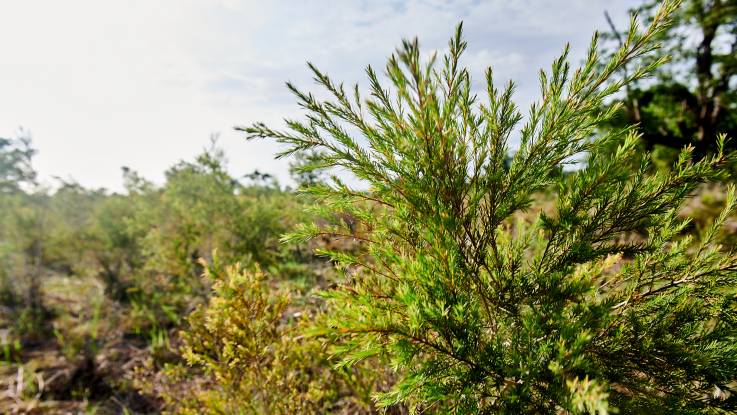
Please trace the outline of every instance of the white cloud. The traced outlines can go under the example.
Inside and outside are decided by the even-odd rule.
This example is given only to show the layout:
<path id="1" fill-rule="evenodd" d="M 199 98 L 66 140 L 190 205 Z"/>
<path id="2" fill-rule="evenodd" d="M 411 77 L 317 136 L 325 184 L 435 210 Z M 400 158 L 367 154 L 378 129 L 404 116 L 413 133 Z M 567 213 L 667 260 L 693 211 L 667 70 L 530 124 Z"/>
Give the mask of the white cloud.
<path id="1" fill-rule="evenodd" d="M 118 1 L 72 0 L 63 2 L 19 0 L 0 3 L 0 136 L 10 135 L 21 125 L 32 131 L 40 153 L 36 162 L 42 176 L 72 176 L 85 185 L 120 188 L 120 166 L 128 165 L 149 177 L 161 179 L 163 170 L 181 158 L 190 158 L 206 145 L 210 133 L 220 131 L 235 172 L 242 173 L 256 169 L 275 172 L 283 181 L 287 176 L 286 163 L 271 160 L 276 146 L 270 143 L 246 143 L 231 127 L 259 120 L 276 123 L 285 116 L 298 116 L 298 110 L 283 84 L 288 79 L 307 89 L 313 87 L 304 64 L 309 59 L 336 79 L 350 83 L 362 80 L 367 63 L 380 67 L 402 37 L 418 36 L 425 50 L 443 50 L 455 24 L 463 19 L 470 47 L 465 60 L 479 76 L 486 65 L 493 65 L 500 81 L 510 76 L 518 82 L 521 101 L 532 99 L 537 87 L 537 70 L 559 52 L 566 41 L 571 41 L 577 51 L 583 51 L 594 27 L 604 27 L 603 11 L 606 6 L 619 17 L 635 0 L 623 1 L 615 7 L 605 0 L 492 0 L 330 1 L 136 0 Z"/>

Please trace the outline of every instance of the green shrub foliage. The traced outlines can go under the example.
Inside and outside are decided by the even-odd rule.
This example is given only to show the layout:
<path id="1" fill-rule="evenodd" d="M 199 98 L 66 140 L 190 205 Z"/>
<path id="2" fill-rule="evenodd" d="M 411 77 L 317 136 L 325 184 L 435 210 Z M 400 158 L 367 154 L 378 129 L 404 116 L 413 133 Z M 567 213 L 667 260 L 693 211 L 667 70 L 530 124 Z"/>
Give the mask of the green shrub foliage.
<path id="1" fill-rule="evenodd" d="M 42 286 L 42 262 L 48 251 L 47 240 L 49 236 L 46 226 L 50 221 L 50 211 L 47 197 L 39 187 L 36 181 L 36 173 L 32 165 L 32 159 L 36 152 L 33 148 L 29 137 L 23 135 L 15 140 L 0 138 L 0 307 L 0 322 L 8 318 L 13 334 L 35 337 L 42 336 L 44 320 L 48 311 L 43 304 Z"/>
<path id="2" fill-rule="evenodd" d="M 391 86 L 384 86 L 373 68 L 367 68 L 371 96 L 362 99 L 358 85 L 349 92 L 310 64 L 316 81 L 333 96 L 324 101 L 289 85 L 308 115 L 306 122 L 287 120 L 288 130 L 276 130 L 259 123 L 243 128 L 249 138 L 269 137 L 289 146 L 280 156 L 306 150 L 318 150 L 322 161 L 312 168 L 341 167 L 368 184 L 368 191 L 352 188 L 336 178 L 307 190 L 318 199 L 316 209 L 329 217 L 350 214 L 361 226 L 330 220 L 326 226 L 303 225 L 287 238 L 299 240 L 325 236 L 360 241 L 362 250 L 324 252 L 345 271 L 345 282 L 324 294 L 331 309 L 317 332 L 328 337 L 347 366 L 377 354 L 388 358 L 401 379 L 391 391 L 374 396 L 382 406 L 404 401 L 418 410 L 445 413 L 568 413 L 646 412 L 697 413 L 713 409 L 735 409 L 737 372 L 735 272 L 737 257 L 714 243 L 714 236 L 735 202 L 732 188 L 724 211 L 700 240 L 679 237 L 686 224 L 675 212 L 699 184 L 716 178 L 729 158 L 721 152 L 694 162 L 687 147 L 670 172 L 647 174 L 647 158 L 637 150 L 637 135 L 630 127 L 597 135 L 597 127 L 612 117 L 616 108 L 601 112 L 603 102 L 627 83 L 646 76 L 663 58 L 630 71 L 627 80 L 611 80 L 615 71 L 658 48 L 653 41 L 666 28 L 678 2 L 665 0 L 649 26 L 640 31 L 634 18 L 621 49 L 600 65 L 595 36 L 584 63 L 573 71 L 567 62 L 568 48 L 540 78 L 541 97 L 523 118 L 512 99 L 514 87 L 496 88 L 490 69 L 486 73 L 486 93 L 483 99 L 473 93 L 469 73 L 459 62 L 466 47 L 459 26 L 439 64 L 435 56 L 424 62 L 417 41 L 405 41 L 385 67 Z M 529 211 L 534 195 L 553 187 L 554 207 L 550 212 Z M 583 155 L 589 155 L 586 166 L 561 176 L 560 167 Z M 509 137 L 519 135 L 519 147 L 508 160 Z"/>
<path id="3" fill-rule="evenodd" d="M 323 342 L 313 337 L 304 336 L 303 332 L 310 323 L 311 311 L 304 313 L 293 304 L 288 292 L 275 286 L 260 272 L 242 270 L 239 265 L 222 266 L 216 257 L 214 262 L 205 266 L 205 277 L 212 281 L 212 293 L 207 304 L 199 306 L 188 318 L 189 326 L 183 333 L 183 355 L 189 364 L 203 369 L 212 380 L 214 387 L 202 389 L 186 399 L 171 395 L 171 410 L 182 413 L 243 414 L 271 414 L 374 413 L 370 398 L 371 387 L 379 384 L 383 372 L 379 369 L 370 371 L 365 367 L 334 369 L 325 352 Z"/>
<path id="4" fill-rule="evenodd" d="M 127 195 L 108 195 L 95 203 L 86 228 L 87 252 L 92 258 L 99 277 L 111 298 L 131 305 L 131 324 L 136 332 L 173 328 L 200 302 L 206 300 L 209 288 L 202 282 L 200 258 L 210 259 L 215 250 L 224 263 L 258 263 L 267 268 L 280 266 L 291 259 L 291 248 L 280 245 L 278 239 L 294 216 L 300 215 L 293 199 L 277 188 L 264 189 L 244 186 L 228 173 L 224 153 L 214 143 L 193 161 L 182 161 L 166 171 L 166 183 L 158 188 L 128 169 L 124 173 Z"/>

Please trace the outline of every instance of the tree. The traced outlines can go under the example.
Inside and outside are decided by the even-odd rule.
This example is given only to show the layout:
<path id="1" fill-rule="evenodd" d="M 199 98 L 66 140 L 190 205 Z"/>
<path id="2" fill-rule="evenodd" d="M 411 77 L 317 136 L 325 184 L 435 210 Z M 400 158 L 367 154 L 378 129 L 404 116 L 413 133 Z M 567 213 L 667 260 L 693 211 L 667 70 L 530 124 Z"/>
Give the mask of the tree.
<path id="1" fill-rule="evenodd" d="M 15 306 L 21 305 L 19 316 L 14 317 L 14 326 L 23 331 L 23 335 L 37 334 L 49 311 L 44 308 L 41 286 L 42 262 L 45 252 L 46 225 L 48 218 L 48 195 L 36 183 L 36 173 L 32 166 L 32 158 L 36 152 L 31 143 L 31 139 L 21 131 L 21 136 L 15 140 L 0 138 L 0 260 L 0 281 L 3 300 Z M 25 291 L 25 295 L 21 295 L 20 290 Z"/>
<path id="2" fill-rule="evenodd" d="M 300 152 L 295 155 L 295 160 L 289 164 L 289 169 L 290 173 L 297 184 L 299 188 L 313 186 L 324 181 L 326 177 L 326 172 L 320 166 L 323 156 L 317 152 L 314 151 L 310 152 Z M 316 162 L 318 164 L 313 166 Z"/>
<path id="3" fill-rule="evenodd" d="M 227 263 L 259 264 L 268 268 L 288 259 L 284 248 L 279 242 L 279 235 L 284 232 L 291 213 L 290 201 L 268 176 L 246 187 L 228 173 L 226 156 L 215 140 L 193 161 L 181 161 L 165 172 L 166 183 L 158 188 L 129 169 L 123 171 L 128 196 L 113 195 L 100 202 L 91 221 L 90 237 L 93 241 L 91 250 L 100 271 L 99 275 L 114 299 L 130 301 L 133 311 L 131 319 L 137 330 L 171 328 L 208 295 L 208 287 L 201 277 L 203 270 L 200 259 L 210 260 L 215 252 Z"/>
<path id="4" fill-rule="evenodd" d="M 700 156 L 716 151 L 718 133 L 725 133 L 732 137 L 737 136 L 737 91 L 734 84 L 737 79 L 737 0 L 686 0 L 683 6 L 674 15 L 674 24 L 661 33 L 658 40 L 663 43 L 663 48 L 645 59 L 656 59 L 669 55 L 672 61 L 653 72 L 658 77 L 653 81 L 628 87 L 622 101 L 626 104 L 614 121 L 617 127 L 627 124 L 639 124 L 643 135 L 642 139 L 648 149 L 658 145 L 677 149 L 693 144 L 695 155 Z M 632 11 L 642 15 L 647 20 L 651 20 L 661 1 L 648 0 Z M 612 32 L 608 35 L 610 48 L 621 44 L 626 33 L 620 33 L 607 14 Z M 602 48 L 606 55 L 608 48 Z"/>
<path id="5" fill-rule="evenodd" d="M 117 195 L 106 196 L 98 201 L 90 215 L 89 224 L 86 228 L 87 251 L 91 254 L 99 270 L 96 274 L 105 285 L 106 295 L 113 300 L 124 302 L 128 301 L 128 291 L 134 283 L 133 279 L 141 268 L 145 259 L 141 244 L 151 224 L 141 221 L 134 226 L 130 222 L 136 219 L 142 206 L 139 195 L 133 193 L 127 196 Z"/>
<path id="6" fill-rule="evenodd" d="M 715 155 L 692 162 L 690 149 L 685 149 L 671 171 L 646 175 L 648 159 L 637 150 L 638 134 L 630 127 L 610 130 L 598 137 L 593 133 L 615 114 L 617 106 L 601 112 L 602 103 L 625 84 L 642 78 L 664 61 L 660 57 L 630 72 L 626 78 L 609 82 L 625 65 L 652 54 L 677 6 L 677 1 L 665 1 L 642 34 L 634 23 L 621 48 L 599 67 L 596 35 L 584 64 L 573 72 L 566 61 L 568 48 L 541 77 L 541 99 L 535 103 L 519 133 L 522 142 L 507 167 L 508 139 L 523 118 L 512 100 L 514 86 L 497 89 L 490 69 L 486 74 L 486 96 L 483 102 L 472 93 L 469 72 L 458 63 L 466 46 L 459 26 L 439 67 L 435 55 L 424 63 L 417 41 L 405 41 L 385 67 L 392 89 L 384 86 L 372 67 L 367 68 L 371 97 L 362 99 L 357 85 L 350 94 L 311 64 L 316 81 L 332 95 L 325 101 L 287 84 L 309 116 L 307 122 L 287 121 L 288 131 L 275 130 L 261 123 L 239 128 L 250 138 L 269 137 L 289 146 L 280 156 L 312 148 L 323 152 L 322 165 L 343 167 L 370 186 L 368 192 L 351 188 L 338 180 L 310 188 L 325 216 L 348 211 L 361 222 L 352 232 L 338 222 L 330 226 L 303 225 L 287 238 L 300 240 L 324 236 L 362 241 L 361 252 L 323 251 L 346 272 L 344 283 L 324 293 L 330 310 L 316 332 L 329 338 L 347 366 L 373 355 L 386 358 L 400 377 L 392 391 L 375 395 L 383 406 L 405 401 L 418 410 L 445 413 L 607 413 L 614 406 L 624 413 L 661 412 L 696 413 L 716 408 L 735 409 L 737 370 L 735 295 L 736 256 L 712 243 L 724 214 L 699 242 L 678 238 L 685 223 L 676 217 L 676 209 L 700 183 L 721 176 L 720 169 L 730 158 L 722 153 L 723 138 Z M 555 189 L 554 212 L 531 210 L 532 197 L 551 186 Z M 588 165 L 561 177 L 559 167 L 583 152 L 589 154 Z M 732 188 L 725 212 L 733 210 L 735 200 Z M 615 153 L 604 151 L 618 142 Z"/>
<path id="7" fill-rule="evenodd" d="M 20 137 L 14 140 L 0 137 L 0 192 L 5 193 L 18 192 L 23 184 L 35 184 L 36 173 L 32 167 L 31 161 L 36 152 L 32 147 L 30 137 L 25 134 L 22 130 Z"/>

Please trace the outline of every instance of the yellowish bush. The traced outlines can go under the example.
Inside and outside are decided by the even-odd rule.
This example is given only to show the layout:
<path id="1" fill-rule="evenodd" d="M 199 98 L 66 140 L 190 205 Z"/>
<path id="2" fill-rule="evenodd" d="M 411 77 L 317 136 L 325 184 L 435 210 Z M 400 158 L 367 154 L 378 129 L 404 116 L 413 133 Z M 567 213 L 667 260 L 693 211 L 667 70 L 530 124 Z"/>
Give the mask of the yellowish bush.
<path id="1" fill-rule="evenodd" d="M 368 369 L 370 361 L 365 366 L 354 368 L 335 368 L 326 353 L 321 340 L 304 334 L 308 330 L 312 318 L 290 304 L 290 294 L 285 290 L 271 287 L 264 273 L 245 271 L 238 266 L 221 267 L 216 259 L 212 264 L 205 264 L 205 277 L 212 280 L 212 294 L 207 304 L 198 307 L 189 317 L 189 329 L 183 333 L 183 354 L 188 364 L 196 368 L 202 368 L 210 381 L 209 385 L 198 390 L 193 398 L 186 401 L 170 399 L 170 410 L 176 413 L 215 413 L 224 414 L 259 413 L 279 414 L 356 413 L 375 413 L 371 400 L 371 391 L 386 387 L 383 369 Z"/>

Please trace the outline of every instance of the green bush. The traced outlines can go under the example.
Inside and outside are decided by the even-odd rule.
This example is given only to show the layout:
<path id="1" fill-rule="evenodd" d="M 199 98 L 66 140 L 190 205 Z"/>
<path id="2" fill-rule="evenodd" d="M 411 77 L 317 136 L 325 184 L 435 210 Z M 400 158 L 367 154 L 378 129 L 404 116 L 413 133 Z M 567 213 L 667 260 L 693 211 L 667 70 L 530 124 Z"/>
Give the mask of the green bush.
<path id="1" fill-rule="evenodd" d="M 51 218 L 47 194 L 36 183 L 36 174 L 32 167 L 32 161 L 35 151 L 31 146 L 30 138 L 22 137 L 14 140 L 0 138 L 0 260 L 0 297 L 3 301 L 0 319 L 7 320 L 15 335 L 25 338 L 43 338 L 48 311 L 43 303 L 42 282 L 44 274 L 43 261 L 48 250 L 47 238 L 50 236 L 47 228 Z"/>
<path id="2" fill-rule="evenodd" d="M 222 267 L 217 260 L 206 268 L 205 276 L 212 281 L 212 294 L 207 304 L 199 306 L 188 318 L 189 326 L 182 334 L 184 356 L 190 365 L 203 369 L 212 381 L 211 387 L 202 389 L 188 401 L 170 395 L 167 400 L 176 412 L 235 414 L 247 413 L 294 414 L 317 414 L 330 412 L 351 413 L 370 413 L 374 411 L 370 401 L 370 390 L 383 380 L 381 366 L 370 371 L 367 364 L 353 369 L 333 368 L 334 363 L 328 360 L 323 343 L 316 338 L 303 335 L 314 316 L 296 310 L 291 302 L 289 293 L 278 289 L 260 272 L 242 271 L 238 265 Z"/>
<path id="3" fill-rule="evenodd" d="M 290 237 L 297 240 L 326 236 L 361 241 L 361 252 L 326 251 L 345 271 L 345 282 L 324 293 L 330 308 L 321 329 L 348 366 L 377 355 L 388 358 L 401 379 L 390 392 L 376 395 L 379 405 L 407 402 L 417 410 L 445 413 L 609 413 L 701 413 L 719 409 L 732 411 L 737 403 L 737 312 L 735 276 L 737 257 L 714 243 L 713 236 L 726 216 L 721 215 L 699 241 L 679 237 L 687 222 L 677 219 L 677 208 L 703 182 L 718 178 L 729 158 L 720 153 L 692 163 L 689 148 L 682 151 L 672 171 L 648 174 L 647 159 L 637 148 L 637 136 L 630 128 L 594 135 L 615 111 L 601 112 L 602 103 L 626 83 L 644 76 L 663 60 L 632 70 L 627 80 L 609 81 L 625 64 L 655 50 L 654 40 L 664 29 L 678 2 L 666 1 L 643 34 L 633 25 L 621 49 L 600 66 L 595 37 L 584 65 L 572 71 L 563 54 L 541 78 L 541 99 L 532 106 L 521 129 L 515 130 L 523 118 L 512 101 L 513 85 L 498 90 L 488 69 L 484 101 L 472 93 L 469 72 L 458 63 L 466 46 L 459 27 L 438 67 L 434 56 L 425 64 L 416 41 L 406 41 L 385 67 L 392 87 L 385 87 L 369 66 L 370 98 L 362 99 L 356 86 L 353 96 L 311 65 L 315 78 L 333 97 L 324 101 L 289 86 L 309 115 L 306 122 L 288 121 L 289 131 L 275 131 L 260 123 L 243 129 L 250 137 L 272 137 L 289 147 L 282 155 L 309 149 L 321 150 L 321 165 L 343 167 L 370 186 L 368 191 L 355 190 L 337 181 L 311 188 L 326 216 L 349 212 L 362 226 L 302 226 Z M 530 208 L 534 196 L 553 187 L 553 211 L 550 215 Z M 587 153 L 587 166 L 560 176 L 561 166 Z M 509 136 L 518 131 L 521 146 L 507 161 Z M 733 211 L 735 198 L 731 188 L 724 213 Z M 532 221 L 520 219 L 526 209 Z"/>
<path id="4" fill-rule="evenodd" d="M 279 236 L 300 213 L 292 197 L 277 188 L 248 187 L 235 180 L 226 170 L 226 161 L 222 150 L 213 145 L 191 162 L 180 162 L 166 172 L 166 183 L 160 187 L 154 186 L 129 170 L 124 171 L 128 194 L 107 196 L 98 201 L 94 207 L 86 235 L 88 250 L 94 261 L 98 276 L 105 283 L 109 297 L 130 304 L 131 329 L 143 335 L 161 336 L 162 331 L 177 327 L 183 317 L 207 297 L 208 287 L 201 277 L 203 270 L 199 262 L 200 258 L 209 259 L 212 252 L 217 251 L 222 261 L 228 263 L 259 263 L 270 269 L 279 269 L 283 263 L 291 263 L 294 252 L 279 243 Z"/>

